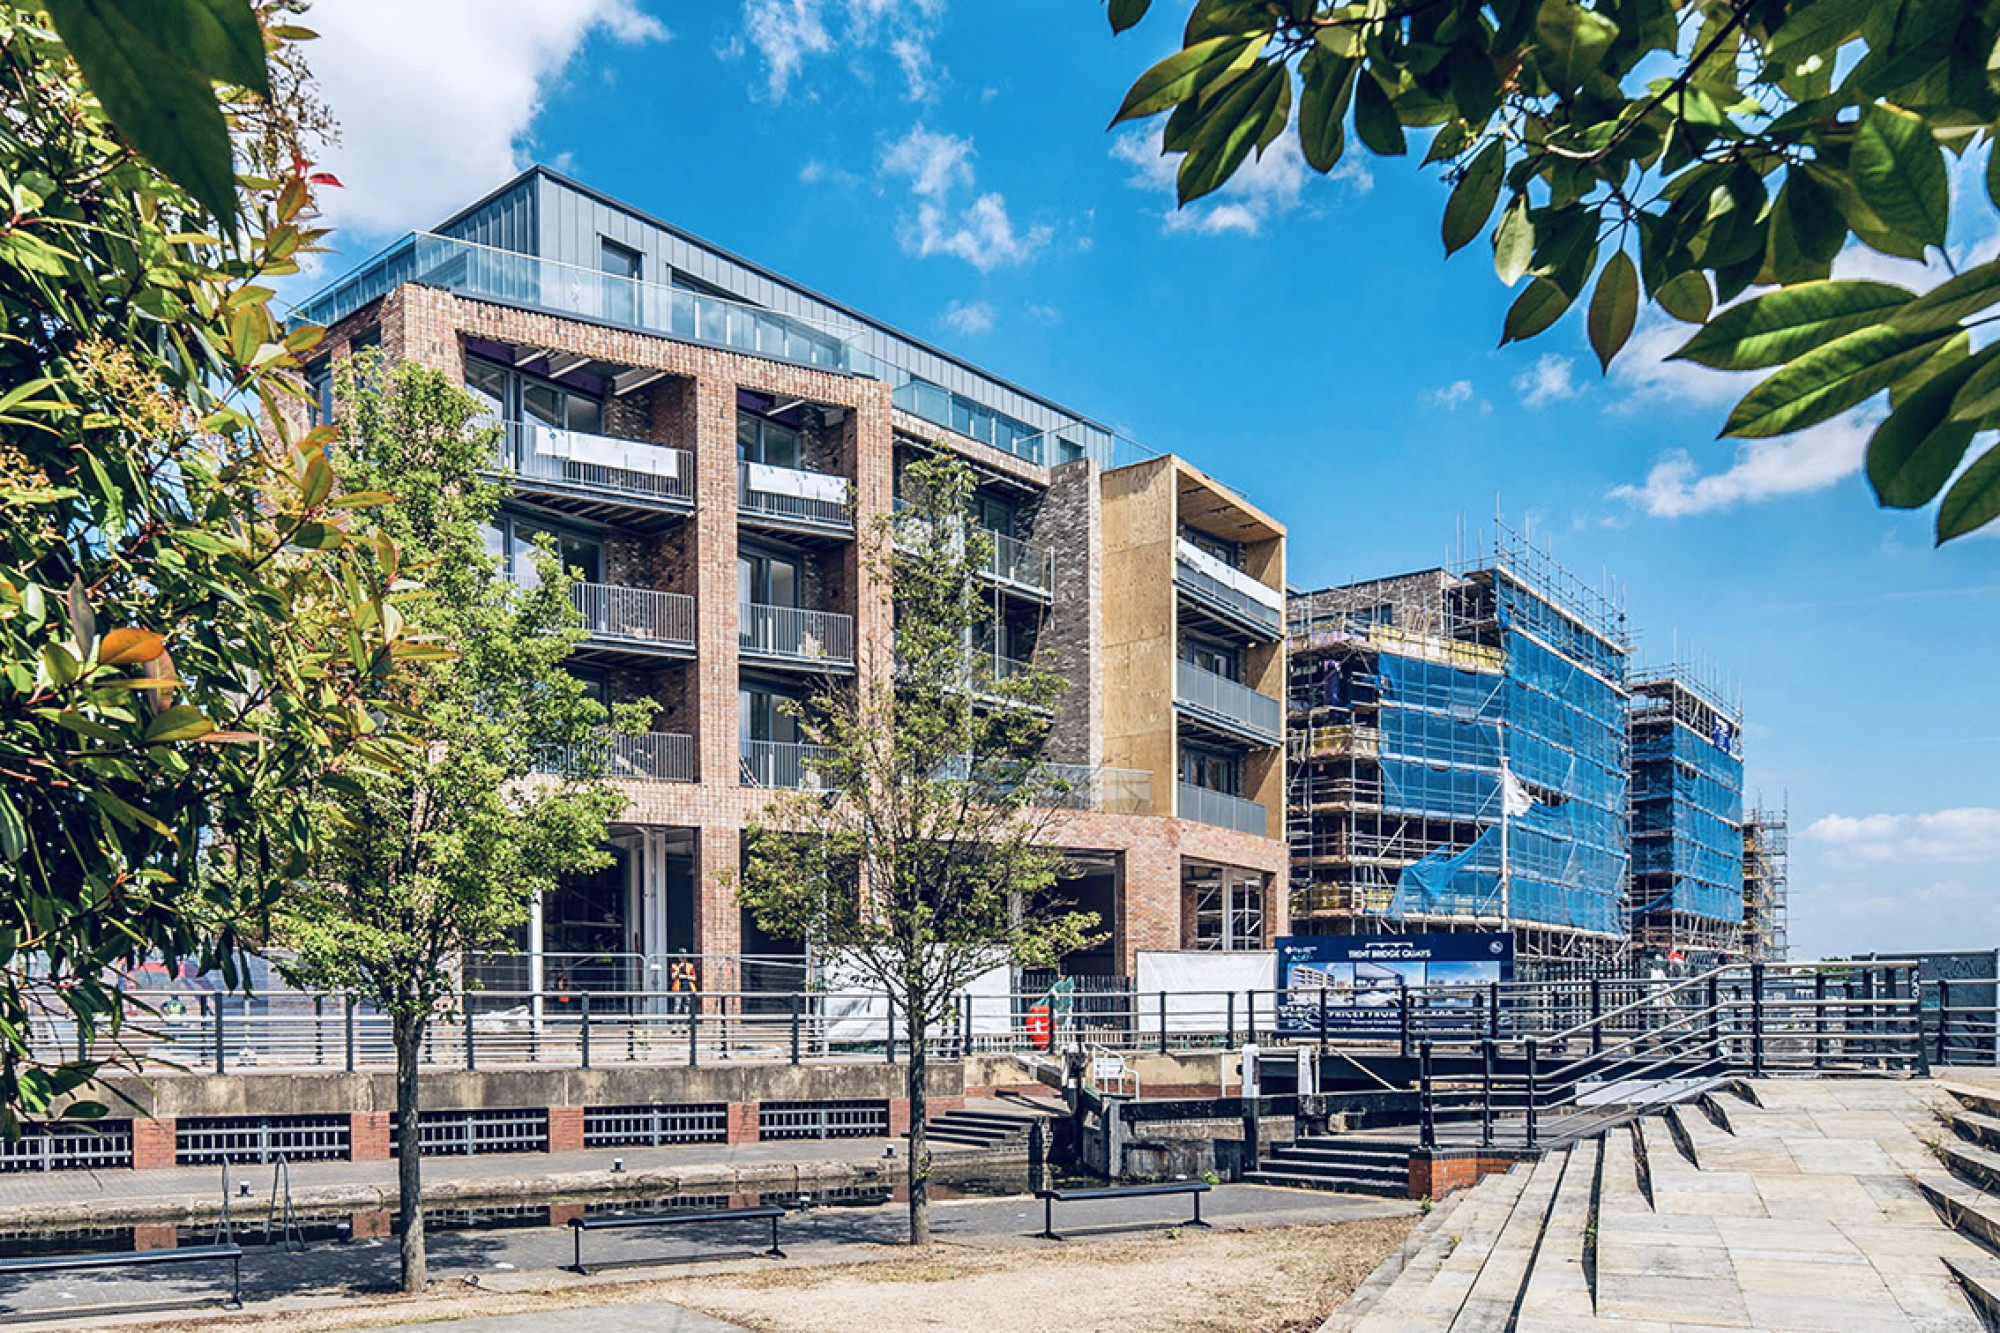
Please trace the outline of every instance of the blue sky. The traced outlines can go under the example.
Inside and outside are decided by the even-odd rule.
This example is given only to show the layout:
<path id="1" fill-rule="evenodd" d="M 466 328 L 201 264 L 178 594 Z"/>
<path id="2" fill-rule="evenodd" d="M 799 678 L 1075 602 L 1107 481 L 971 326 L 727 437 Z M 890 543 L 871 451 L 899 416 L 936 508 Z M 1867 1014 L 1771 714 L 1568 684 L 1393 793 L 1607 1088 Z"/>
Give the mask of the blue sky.
<path id="1" fill-rule="evenodd" d="M 1743 384 L 1664 360 L 1679 327 L 1650 315 L 1608 379 L 1599 374 L 1575 314 L 1531 345 L 1495 349 L 1509 294 L 1495 279 L 1482 242 L 1444 262 L 1437 229 L 1445 188 L 1411 159 L 1352 161 L 1324 179 L 1278 148 L 1212 202 L 1176 213 L 1154 126 L 1105 131 L 1126 87 L 1179 33 L 1167 11 L 1115 41 L 1093 0 L 757 0 L 699 5 L 658 0 L 320 0 L 316 65 L 345 137 L 327 160 L 347 186 L 329 201 L 342 263 L 406 230 L 431 224 L 538 160 L 1225 477 L 1290 526 L 1292 581 L 1308 587 L 1437 564 L 1499 514 L 1585 577 L 1622 587 L 1644 663 L 1701 655 L 1739 687 L 1746 706 L 1750 792 L 1791 808 L 1794 953 L 2000 944 L 2000 542 L 1985 536 L 1933 551 L 1929 517 L 1876 510 L 1858 473 L 1869 410 L 1800 438 L 1743 449 L 1712 437 Z M 1953 248 L 1989 258 L 1999 228 L 1975 194 Z M 1895 265 L 1854 255 L 1846 270 L 1889 274 Z"/>

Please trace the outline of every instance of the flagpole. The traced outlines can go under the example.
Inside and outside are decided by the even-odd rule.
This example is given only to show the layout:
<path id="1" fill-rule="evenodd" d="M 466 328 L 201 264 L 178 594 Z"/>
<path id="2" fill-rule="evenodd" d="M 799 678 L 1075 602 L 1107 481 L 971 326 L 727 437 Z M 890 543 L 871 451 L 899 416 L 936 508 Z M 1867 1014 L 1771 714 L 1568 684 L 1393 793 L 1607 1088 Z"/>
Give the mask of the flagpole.
<path id="1" fill-rule="evenodd" d="M 1509 860 L 1508 819 L 1511 800 L 1511 775 L 1508 763 L 1506 741 L 1506 729 L 1503 724 L 1499 729 L 1501 821 L 1500 826 L 1500 870 L 1501 914 L 1503 927 L 1511 928 L 1511 885 Z"/>

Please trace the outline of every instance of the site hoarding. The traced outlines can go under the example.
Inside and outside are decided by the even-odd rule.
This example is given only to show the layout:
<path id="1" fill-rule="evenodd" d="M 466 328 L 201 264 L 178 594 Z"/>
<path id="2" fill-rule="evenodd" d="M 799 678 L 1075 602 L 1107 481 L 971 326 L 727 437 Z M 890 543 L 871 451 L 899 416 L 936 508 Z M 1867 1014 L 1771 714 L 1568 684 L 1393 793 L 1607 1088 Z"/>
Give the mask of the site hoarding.
<path id="1" fill-rule="evenodd" d="M 1329 1036 L 1393 1036 L 1399 1031 L 1404 991 L 1424 988 L 1429 1009 L 1462 1006 L 1470 1010 L 1481 1001 L 1475 987 L 1513 979 L 1513 937 L 1505 932 L 1392 935 L 1292 936 L 1278 939 L 1279 1036 L 1309 1038 L 1321 1033 L 1324 1008 L 1324 1029 Z"/>

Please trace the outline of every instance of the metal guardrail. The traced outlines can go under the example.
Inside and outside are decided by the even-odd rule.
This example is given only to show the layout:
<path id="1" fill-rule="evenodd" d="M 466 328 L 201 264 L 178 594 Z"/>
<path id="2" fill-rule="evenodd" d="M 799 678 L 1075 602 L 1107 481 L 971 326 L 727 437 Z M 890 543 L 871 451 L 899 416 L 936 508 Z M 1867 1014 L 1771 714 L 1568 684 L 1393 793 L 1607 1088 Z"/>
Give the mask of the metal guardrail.
<path id="1" fill-rule="evenodd" d="M 852 666 L 855 658 L 855 618 L 842 613 L 748 603 L 740 604 L 739 652 L 744 655 L 804 664 Z"/>
<path id="2" fill-rule="evenodd" d="M 981 571 L 985 575 L 1004 583 L 1027 589 L 1046 596 L 1053 593 L 1053 554 L 1046 549 L 1029 541 L 980 526 L 979 531 L 990 541 L 990 548 Z M 893 498 L 893 512 L 900 514 L 914 513 L 914 506 L 903 496 Z M 899 545 L 908 545 L 899 534 Z M 920 526 L 921 520 L 911 520 Z"/>
<path id="3" fill-rule="evenodd" d="M 1180 817 L 1261 837 L 1270 835 L 1268 810 L 1264 803 L 1182 782 L 1178 785 L 1178 813 Z"/>
<path id="4" fill-rule="evenodd" d="M 746 786 L 779 789 L 819 789 L 826 785 L 814 767 L 827 753 L 824 747 L 804 743 L 742 740 L 741 745 L 741 783 Z"/>
<path id="5" fill-rule="evenodd" d="M 1281 637 L 1284 632 L 1284 616 L 1281 608 L 1269 606 L 1213 577 L 1183 557 L 1176 560 L 1174 581 L 1178 588 L 1209 608 L 1271 638 Z"/>
<path id="6" fill-rule="evenodd" d="M 495 470 L 529 491 L 546 486 L 564 492 L 587 492 L 632 500 L 649 508 L 692 509 L 696 458 L 691 451 L 675 447 L 567 431 L 532 421 L 504 421 L 495 445 Z M 622 457 L 623 465 L 606 461 Z"/>
<path id="7" fill-rule="evenodd" d="M 1283 706 L 1279 700 L 1184 660 L 1177 660 L 1176 666 L 1175 704 L 1191 709 L 1196 714 L 1272 745 L 1281 743 Z"/>
<path id="8" fill-rule="evenodd" d="M 855 525 L 855 511 L 850 497 L 837 501 L 814 496 L 783 493 L 753 486 L 751 464 L 739 463 L 738 507 L 741 514 L 851 534 Z M 800 478 L 817 478 L 825 476 L 805 469 L 769 468 L 773 474 L 797 473 Z"/>
<path id="9" fill-rule="evenodd" d="M 592 643 L 693 651 L 696 644 L 696 615 L 694 598 L 685 594 L 581 581 L 573 585 L 572 598 Z"/>
<path id="10" fill-rule="evenodd" d="M 695 782 L 695 753 L 693 736 L 680 733 L 648 733 L 637 735 L 606 735 L 586 747 L 563 747 L 535 755 L 535 771 L 554 776 L 566 776 L 587 772 L 615 780 L 684 783 Z"/>

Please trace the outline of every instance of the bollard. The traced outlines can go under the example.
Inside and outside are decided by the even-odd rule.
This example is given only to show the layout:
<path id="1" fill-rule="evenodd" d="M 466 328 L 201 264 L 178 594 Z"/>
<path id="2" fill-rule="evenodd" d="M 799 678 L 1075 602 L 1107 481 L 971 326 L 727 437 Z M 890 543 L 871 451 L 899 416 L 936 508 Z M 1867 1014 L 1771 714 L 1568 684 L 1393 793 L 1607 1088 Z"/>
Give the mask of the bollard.
<path id="1" fill-rule="evenodd" d="M 589 991 L 582 991 L 579 996 L 580 1002 L 580 1051 L 581 1069 L 588 1070 L 591 1066 L 590 1033 L 591 1027 L 590 1020 L 591 1012 Z"/>

